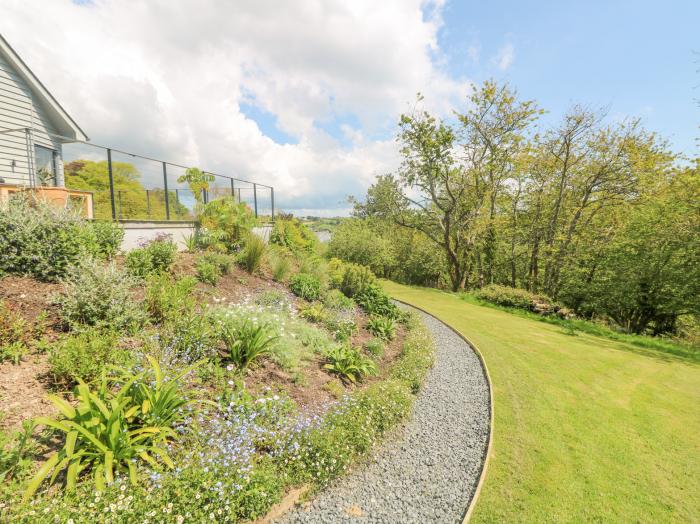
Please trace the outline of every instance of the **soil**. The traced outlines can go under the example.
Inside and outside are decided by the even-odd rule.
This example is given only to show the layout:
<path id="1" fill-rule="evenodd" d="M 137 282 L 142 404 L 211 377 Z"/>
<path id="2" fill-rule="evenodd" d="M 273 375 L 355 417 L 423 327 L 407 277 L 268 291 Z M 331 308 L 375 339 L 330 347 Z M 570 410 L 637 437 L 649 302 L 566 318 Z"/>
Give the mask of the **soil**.
<path id="1" fill-rule="evenodd" d="M 40 416 L 50 416 L 55 414 L 55 409 L 47 397 L 49 390 L 49 383 L 45 378 L 48 371 L 46 355 L 34 355 L 27 356 L 18 366 L 8 362 L 0 364 L 0 426 L 1 430 L 15 430 L 21 427 L 22 421 L 27 420 Z"/>

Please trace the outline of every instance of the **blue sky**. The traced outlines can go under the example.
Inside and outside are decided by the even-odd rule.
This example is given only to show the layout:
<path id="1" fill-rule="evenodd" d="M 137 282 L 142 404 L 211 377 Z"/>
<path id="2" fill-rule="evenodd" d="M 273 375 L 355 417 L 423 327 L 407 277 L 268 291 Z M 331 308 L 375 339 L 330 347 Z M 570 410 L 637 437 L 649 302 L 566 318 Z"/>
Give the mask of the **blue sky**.
<path id="1" fill-rule="evenodd" d="M 447 55 L 448 67 L 454 74 L 465 74 L 478 82 L 491 77 L 513 83 L 523 96 L 536 99 L 556 119 L 573 103 L 609 107 L 611 116 L 630 115 L 642 117 L 647 127 L 672 140 L 674 147 L 687 153 L 696 151 L 696 139 L 700 134 L 700 110 L 695 99 L 700 99 L 700 53 L 700 16 L 700 1 L 612 1 L 469 2 L 448 2 L 443 13 L 445 24 L 439 33 L 440 46 Z M 490 60 L 501 47 L 511 44 L 515 54 L 512 64 L 504 71 L 499 71 Z M 480 49 L 478 62 L 469 57 L 469 47 Z"/>

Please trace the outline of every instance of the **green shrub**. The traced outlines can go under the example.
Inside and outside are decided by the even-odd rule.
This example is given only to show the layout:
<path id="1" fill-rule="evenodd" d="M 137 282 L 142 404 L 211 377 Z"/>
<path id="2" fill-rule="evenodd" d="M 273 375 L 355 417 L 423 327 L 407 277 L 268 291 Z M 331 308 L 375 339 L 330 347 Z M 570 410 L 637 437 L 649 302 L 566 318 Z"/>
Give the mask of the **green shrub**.
<path id="1" fill-rule="evenodd" d="M 368 320 L 366 328 L 371 333 L 377 337 L 385 341 L 392 341 L 396 336 L 396 322 L 392 318 L 379 316 L 373 316 Z"/>
<path id="2" fill-rule="evenodd" d="M 271 330 L 267 324 L 255 324 L 251 321 L 247 319 L 242 322 L 238 322 L 234 319 L 221 324 L 221 338 L 227 350 L 230 360 L 241 370 L 245 370 L 254 361 L 262 356 L 270 353 L 272 344 L 278 337 L 271 334 Z"/>
<path id="3" fill-rule="evenodd" d="M 201 256 L 196 263 L 196 276 L 199 281 L 215 286 L 218 282 L 221 274 L 220 272 L 219 265 Z"/>
<path id="4" fill-rule="evenodd" d="M 136 277 L 144 278 L 151 274 L 168 271 L 174 262 L 177 251 L 177 245 L 167 236 L 160 236 L 155 239 L 142 245 L 142 247 L 133 250 L 128 253 L 126 259 L 125 264 L 130 274 Z"/>
<path id="5" fill-rule="evenodd" d="M 299 273 L 291 277 L 290 282 L 290 290 L 296 295 L 308 301 L 316 300 L 320 297 L 322 289 L 322 284 L 318 278 L 308 274 Z"/>
<path id="6" fill-rule="evenodd" d="M 119 336 L 113 332 L 99 330 L 92 328 L 78 334 L 67 337 L 53 345 L 49 352 L 48 363 L 54 382 L 64 384 L 76 383 L 80 380 L 89 383 L 99 378 L 103 372 L 112 366 L 119 365 L 127 366 L 133 360 L 130 354 L 126 351 L 117 347 Z"/>
<path id="7" fill-rule="evenodd" d="M 385 345 L 383 340 L 375 338 L 370 340 L 366 342 L 364 346 L 366 351 L 375 357 L 379 358 L 383 356 L 385 349 Z"/>
<path id="8" fill-rule="evenodd" d="M 376 278 L 369 268 L 355 264 L 346 264 L 345 269 L 340 287 L 341 291 L 347 296 L 352 298 L 364 292 L 368 287 L 376 282 Z"/>
<path id="9" fill-rule="evenodd" d="M 168 274 L 162 273 L 151 276 L 148 281 L 144 303 L 149 316 L 154 322 L 159 323 L 193 311 L 196 304 L 192 296 L 197 280 L 191 277 L 186 277 L 176 280 Z"/>
<path id="10" fill-rule="evenodd" d="M 329 286 L 334 289 L 340 289 L 341 287 L 347 264 L 341 260 L 336 258 L 331 258 L 328 263 L 327 268 L 328 277 L 329 281 Z"/>
<path id="11" fill-rule="evenodd" d="M 385 227 L 375 227 L 368 221 L 356 219 L 346 219 L 334 231 L 328 245 L 328 252 L 329 256 L 370 268 L 375 274 L 387 276 L 388 270 L 395 267 L 399 264 L 394 253 L 396 236 L 393 230 L 387 233 Z"/>
<path id="12" fill-rule="evenodd" d="M 209 262 L 214 265 L 218 268 L 218 272 L 222 275 L 227 275 L 231 272 L 233 265 L 233 258 L 229 255 L 222 253 L 213 252 L 209 252 L 202 255 L 199 259 Z"/>
<path id="13" fill-rule="evenodd" d="M 86 223 L 86 230 L 89 238 L 88 245 L 93 245 L 92 252 L 93 256 L 97 258 L 111 260 L 116 255 L 120 248 L 124 237 L 124 230 L 118 223 L 111 221 L 91 221 Z"/>
<path id="14" fill-rule="evenodd" d="M 257 225 L 258 221 L 249 206 L 242 202 L 238 203 L 231 196 L 211 201 L 204 206 L 199 216 L 200 223 L 204 230 L 202 234 L 202 241 L 205 246 L 221 251 L 232 253 L 239 247 L 252 228 Z"/>
<path id="15" fill-rule="evenodd" d="M 345 342 L 349 340 L 354 332 L 357 330 L 357 325 L 353 319 L 349 318 L 342 318 L 336 314 L 329 317 L 324 323 L 325 327 L 332 332 L 336 341 Z"/>
<path id="16" fill-rule="evenodd" d="M 333 347 L 326 352 L 326 358 L 328 362 L 323 368 L 338 375 L 344 380 L 354 383 L 360 380 L 367 375 L 377 375 L 378 369 L 373 360 L 363 355 L 356 349 L 348 345 L 338 345 Z"/>
<path id="17" fill-rule="evenodd" d="M 105 264 L 92 259 L 87 259 L 78 266 L 72 267 L 64 281 L 64 293 L 57 299 L 61 308 L 60 313 L 65 322 L 74 330 L 86 326 L 101 326 L 119 330 L 132 331 L 140 326 L 145 319 L 144 313 L 132 297 L 132 287 L 136 284 L 131 277 L 111 263 Z"/>
<path id="18" fill-rule="evenodd" d="M 304 252 L 298 252 L 297 255 L 298 266 L 299 266 L 298 272 L 311 275 L 315 277 L 325 286 L 328 280 L 327 263 L 325 259 L 317 254 Z"/>
<path id="19" fill-rule="evenodd" d="M 270 243 L 286 247 L 294 252 L 299 251 L 313 252 L 317 248 L 318 242 L 316 235 L 304 224 L 294 217 L 287 218 L 277 218 L 273 226 L 270 236 Z"/>
<path id="20" fill-rule="evenodd" d="M 523 289 L 492 284 L 479 289 L 474 295 L 481 300 L 501 306 L 531 311 L 543 315 L 558 314 L 564 318 L 571 315 L 571 311 L 553 302 L 552 299 L 544 295 L 535 294 Z"/>
<path id="21" fill-rule="evenodd" d="M 0 203 L 0 273 L 28 275 L 43 281 L 56 281 L 65 275 L 69 267 L 81 260 L 85 255 L 93 252 L 97 249 L 94 244 L 86 245 L 92 237 L 85 234 L 86 223 L 72 210 L 59 208 L 41 201 L 35 201 L 28 197 L 17 196 Z"/>
<path id="22" fill-rule="evenodd" d="M 167 444 L 177 439 L 177 434 L 172 427 L 173 421 L 146 426 L 146 421 L 152 420 L 148 413 L 156 406 L 142 401 L 157 395 L 157 390 L 169 386 L 169 382 L 165 382 L 152 371 L 132 375 L 124 370 L 119 378 L 120 387 L 115 389 L 112 380 L 104 378 L 93 391 L 83 382 L 78 383 L 75 394 L 79 404 L 75 407 L 56 395 L 49 397 L 61 414 L 57 420 L 39 416 L 37 423 L 45 425 L 63 435 L 65 444 L 40 467 L 26 489 L 25 500 L 30 499 L 48 476 L 53 472 L 50 483 L 54 481 L 60 471 L 66 470 L 66 487 L 70 490 L 75 489 L 79 475 L 86 470 L 92 472 L 96 489 L 101 491 L 121 473 L 128 475 L 132 484 L 137 484 L 139 476 L 138 462 L 158 467 L 160 463 L 169 468 L 175 468 L 167 449 Z M 174 395 L 180 396 L 180 375 L 172 380 L 176 383 L 174 388 L 170 387 Z M 134 388 L 141 393 L 136 396 Z"/>
<path id="23" fill-rule="evenodd" d="M 414 394 L 418 392 L 428 371 L 432 366 L 434 362 L 434 343 L 430 334 L 424 326 L 420 325 L 410 330 L 405 339 L 403 345 L 403 350 L 401 356 L 391 370 L 391 376 L 402 381 L 408 385 Z"/>
<path id="24" fill-rule="evenodd" d="M 382 316 L 398 320 L 404 320 L 406 316 L 394 303 L 392 303 L 390 298 L 378 284 L 370 284 L 359 294 L 354 298 L 363 310 L 372 315 Z"/>
<path id="25" fill-rule="evenodd" d="M 258 271 L 258 270 L 262 264 L 266 251 L 266 245 L 264 240 L 257 235 L 251 234 L 246 239 L 245 246 L 239 256 L 239 261 L 248 273 L 252 274 Z"/>

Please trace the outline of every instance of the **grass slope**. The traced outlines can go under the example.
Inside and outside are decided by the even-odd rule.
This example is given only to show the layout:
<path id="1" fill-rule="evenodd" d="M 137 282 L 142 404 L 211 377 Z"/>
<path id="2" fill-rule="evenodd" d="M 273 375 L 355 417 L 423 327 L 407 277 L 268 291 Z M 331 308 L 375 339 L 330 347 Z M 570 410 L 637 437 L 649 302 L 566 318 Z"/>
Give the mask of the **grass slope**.
<path id="1" fill-rule="evenodd" d="M 385 289 L 396 298 L 424 308 L 464 334 L 479 347 L 490 370 L 495 399 L 494 447 L 487 478 L 471 522 L 700 522 L 700 365 L 690 360 L 587 334 L 568 336 L 562 328 L 460 300 L 456 295 L 429 289 L 413 288 L 385 281 Z"/>

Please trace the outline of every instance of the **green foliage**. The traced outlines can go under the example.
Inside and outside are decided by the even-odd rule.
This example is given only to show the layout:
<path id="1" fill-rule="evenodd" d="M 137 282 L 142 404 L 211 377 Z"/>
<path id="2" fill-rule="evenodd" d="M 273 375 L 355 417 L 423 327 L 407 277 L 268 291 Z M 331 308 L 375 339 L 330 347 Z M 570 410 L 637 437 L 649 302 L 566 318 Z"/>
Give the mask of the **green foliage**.
<path id="1" fill-rule="evenodd" d="M 346 264 L 340 289 L 347 296 L 353 298 L 363 293 L 368 287 L 376 282 L 376 278 L 369 268 L 355 264 Z"/>
<path id="2" fill-rule="evenodd" d="M 150 277 L 147 284 L 144 304 L 147 312 L 152 320 L 157 323 L 162 323 L 193 311 L 196 304 L 192 295 L 196 285 L 196 278 L 186 277 L 176 280 L 167 273 L 159 273 Z"/>
<path id="3" fill-rule="evenodd" d="M 381 316 L 372 316 L 368 321 L 366 327 L 368 331 L 377 337 L 385 341 L 390 341 L 395 338 L 397 329 L 396 322 L 392 318 Z"/>
<path id="4" fill-rule="evenodd" d="M 73 266 L 64 280 L 64 293 L 58 297 L 62 319 L 73 329 L 80 329 L 86 326 L 102 326 L 117 330 L 133 331 L 143 323 L 145 315 L 139 306 L 132 297 L 132 291 L 135 281 L 113 263 L 104 264 L 93 259 L 86 259 L 78 266 Z"/>
<path id="5" fill-rule="evenodd" d="M 479 289 L 475 294 L 476 298 L 505 307 L 509 307 L 531 311 L 544 315 L 557 314 L 562 317 L 569 316 L 569 311 L 554 303 L 548 296 L 534 294 L 522 289 L 503 286 L 492 284 Z"/>
<path id="6" fill-rule="evenodd" d="M 15 478 L 23 479 L 31 471 L 33 464 L 33 456 L 37 451 L 37 447 L 33 437 L 35 426 L 34 421 L 23 421 L 22 426 L 22 430 L 17 432 L 12 437 L 0 430 L 0 482 Z"/>
<path id="7" fill-rule="evenodd" d="M 175 260 L 177 249 L 176 245 L 169 236 L 166 237 L 159 237 L 128 253 L 126 259 L 125 264 L 130 274 L 136 277 L 144 278 L 151 274 L 165 272 L 169 271 Z"/>
<path id="8" fill-rule="evenodd" d="M 200 207 L 203 203 L 203 192 L 208 191 L 209 189 L 209 183 L 214 181 L 215 177 L 212 175 L 204 172 L 198 168 L 193 167 L 186 169 L 185 175 L 181 175 L 177 180 L 178 183 L 187 183 L 194 197 L 198 207 Z"/>
<path id="9" fill-rule="evenodd" d="M 28 334 L 29 327 L 21 315 L 3 301 L 0 300 L 0 352 L 7 346 L 18 344 L 24 345 L 28 340 Z"/>
<path id="10" fill-rule="evenodd" d="M 343 313 L 350 313 L 354 311 L 355 307 L 355 302 L 350 298 L 345 296 L 342 292 L 337 289 L 331 289 L 324 294 L 322 298 L 323 305 L 330 310 Z"/>
<path id="11" fill-rule="evenodd" d="M 292 217 L 285 218 L 280 217 L 275 220 L 272 231 L 270 235 L 270 243 L 282 246 L 287 248 L 294 252 L 303 251 L 311 253 L 316 250 L 318 243 L 316 236 L 308 227 L 297 219 Z"/>
<path id="12" fill-rule="evenodd" d="M 128 351 L 118 347 L 119 338 L 117 334 L 113 332 L 89 328 L 80 333 L 68 336 L 57 342 L 50 348 L 48 362 L 53 381 L 58 384 L 74 384 L 81 380 L 88 383 L 93 382 L 113 366 L 125 366 L 133 362 L 133 358 Z"/>
<path id="13" fill-rule="evenodd" d="M 39 469 L 25 490 L 25 501 L 31 497 L 50 474 L 50 483 L 54 482 L 60 472 L 66 470 L 66 489 L 75 489 L 78 478 L 85 470 L 92 473 L 96 490 L 103 490 L 106 484 L 111 484 L 119 473 L 127 473 L 132 484 L 137 484 L 139 476 L 137 465 L 140 461 L 156 468 L 161 464 L 171 468 L 175 467 L 167 450 L 167 443 L 176 440 L 177 435 L 169 423 L 146 425 L 143 421 L 150 419 L 149 413 L 153 405 L 139 400 L 146 400 L 156 397 L 166 389 L 177 395 L 179 376 L 174 379 L 175 389 L 158 379 L 159 371 L 155 362 L 151 361 L 156 378 L 146 371 L 132 376 L 124 370 L 120 378 L 120 387 L 115 391 L 114 384 L 104 377 L 94 391 L 80 381 L 74 394 L 79 403 L 75 407 L 56 395 L 49 398 L 62 415 L 56 419 L 40 417 L 36 421 L 56 431 L 66 439 L 63 447 L 49 458 Z M 169 398 L 168 407 L 180 400 Z M 139 396 L 135 397 L 135 384 Z M 151 384 L 151 378 L 155 378 L 155 384 Z"/>
<path id="14" fill-rule="evenodd" d="M 315 323 L 322 323 L 328 320 L 330 316 L 323 304 L 316 302 L 303 307 L 300 310 L 300 316 L 305 319 Z"/>
<path id="15" fill-rule="evenodd" d="M 328 363 L 324 365 L 324 368 L 335 374 L 339 375 L 342 379 L 352 383 L 362 380 L 365 376 L 378 374 L 378 369 L 374 361 L 370 358 L 366 357 L 357 349 L 345 344 L 342 344 L 331 347 L 325 354 Z"/>
<path id="16" fill-rule="evenodd" d="M 212 262 L 211 260 L 204 257 L 197 258 L 196 267 L 196 276 L 199 281 L 215 286 L 218 282 L 221 275 L 219 264 Z"/>
<path id="17" fill-rule="evenodd" d="M 162 220 L 166 219 L 165 204 L 166 192 L 162 189 L 151 189 L 147 192 L 140 180 L 141 175 L 133 164 L 123 162 L 113 161 L 112 165 L 118 219 L 158 219 Z M 73 189 L 92 191 L 95 219 L 111 220 L 112 216 L 109 186 L 108 166 L 106 161 L 97 162 L 88 160 L 75 160 L 64 165 L 66 187 Z M 168 191 L 169 206 L 171 219 L 191 219 L 191 215 L 188 209 L 178 202 L 174 190 Z"/>
<path id="18" fill-rule="evenodd" d="M 287 309 L 290 305 L 288 296 L 285 292 L 278 290 L 269 290 L 260 294 L 255 297 L 255 304 L 277 310 L 282 310 Z"/>
<path id="19" fill-rule="evenodd" d="M 388 276 L 391 270 L 397 263 L 391 241 L 369 225 L 369 222 L 355 219 L 350 219 L 342 222 L 335 230 L 328 245 L 328 255 L 352 263 L 367 267 L 376 274 Z"/>
<path id="20" fill-rule="evenodd" d="M 245 245 L 239 256 L 239 262 L 241 263 L 248 273 L 252 274 L 258 271 L 261 266 L 267 250 L 267 247 L 264 240 L 257 235 L 253 234 L 249 234 L 246 238 Z"/>
<path id="21" fill-rule="evenodd" d="M 327 267 L 329 286 L 334 289 L 340 289 L 342 284 L 343 279 L 346 267 L 346 263 L 341 260 L 337 258 L 331 258 L 328 263 Z"/>
<path id="22" fill-rule="evenodd" d="M 213 252 L 207 252 L 200 257 L 200 259 L 211 263 L 218 268 L 218 272 L 222 275 L 227 275 L 231 272 L 233 265 L 234 261 L 232 257 L 228 255 L 223 253 Z"/>
<path id="23" fill-rule="evenodd" d="M 97 220 L 86 222 L 85 233 L 87 236 L 86 245 L 92 247 L 88 249 L 95 258 L 111 260 L 116 255 L 120 248 L 124 237 L 124 230 L 118 223 L 111 221 L 101 221 Z"/>
<path id="24" fill-rule="evenodd" d="M 23 342 L 15 342 L 0 346 L 0 362 L 9 361 L 16 365 L 20 363 L 24 356 L 28 354 L 30 350 Z"/>
<path id="25" fill-rule="evenodd" d="M 229 358 L 240 370 L 244 370 L 248 368 L 251 363 L 264 355 L 269 354 L 271 350 L 271 346 L 279 337 L 271 334 L 271 330 L 269 326 L 265 324 L 257 324 L 247 319 L 242 322 L 238 322 L 234 320 L 223 323 L 220 328 L 221 332 L 221 338 L 227 350 Z"/>
<path id="26" fill-rule="evenodd" d="M 239 247 L 244 239 L 249 235 L 252 228 L 256 226 L 258 222 L 251 209 L 244 203 L 237 203 L 231 196 L 211 201 L 204 206 L 199 216 L 200 225 L 205 229 L 201 232 L 203 245 L 220 251 L 233 252 Z"/>
<path id="27" fill-rule="evenodd" d="M 190 364 L 211 356 L 215 354 L 217 340 L 217 334 L 213 328 L 210 317 L 194 310 L 182 310 L 179 314 L 167 320 L 163 325 L 157 338 L 158 346 L 152 350 L 157 353 L 160 361 L 166 364 Z"/>
<path id="28" fill-rule="evenodd" d="M 428 330 L 424 326 L 419 325 L 410 330 L 404 342 L 401 357 L 391 370 L 391 377 L 401 380 L 409 386 L 412 393 L 416 394 L 420 389 L 429 369 L 433 366 L 434 360 L 434 342 Z"/>
<path id="29" fill-rule="evenodd" d="M 284 282 L 292 271 L 292 264 L 289 256 L 279 250 L 270 250 L 268 257 L 273 279 L 277 282 Z"/>
<path id="30" fill-rule="evenodd" d="M 34 201 L 28 197 L 17 196 L 0 203 L 0 273 L 11 273 L 31 276 L 42 281 L 56 281 L 65 275 L 69 267 L 77 263 L 88 254 L 100 251 L 91 230 L 79 215 L 69 209 L 62 209 L 39 200 Z"/>
<path id="31" fill-rule="evenodd" d="M 366 342 L 364 346 L 365 350 L 375 358 L 380 358 L 383 356 L 385 349 L 385 345 L 384 341 L 380 339 L 375 338 Z"/>
<path id="32" fill-rule="evenodd" d="M 377 283 L 372 283 L 365 288 L 361 293 L 355 296 L 355 300 L 361 308 L 369 314 L 391 318 L 397 320 L 401 320 L 405 319 L 405 315 L 391 300 L 381 287 Z"/>
<path id="33" fill-rule="evenodd" d="M 316 300 L 320 297 L 322 290 L 322 285 L 319 279 L 309 274 L 299 273 L 291 277 L 290 282 L 290 290 L 296 295 L 308 301 L 312 301 Z"/>

